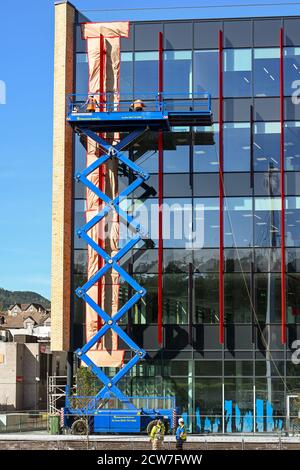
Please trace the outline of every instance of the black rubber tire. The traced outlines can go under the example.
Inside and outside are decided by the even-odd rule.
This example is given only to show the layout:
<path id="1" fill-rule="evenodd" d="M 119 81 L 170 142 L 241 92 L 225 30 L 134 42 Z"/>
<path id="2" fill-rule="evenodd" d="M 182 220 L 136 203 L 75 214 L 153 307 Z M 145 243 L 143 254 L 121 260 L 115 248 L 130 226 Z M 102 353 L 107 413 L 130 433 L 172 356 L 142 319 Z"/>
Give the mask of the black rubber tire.
<path id="1" fill-rule="evenodd" d="M 71 428 L 71 431 L 73 435 L 88 435 L 89 433 L 89 426 L 87 420 L 83 419 L 84 418 L 79 418 L 74 421 Z"/>
<path id="2" fill-rule="evenodd" d="M 158 420 L 153 420 L 149 422 L 146 429 L 148 435 L 150 435 L 151 432 L 154 426 L 156 425 L 157 421 Z"/>

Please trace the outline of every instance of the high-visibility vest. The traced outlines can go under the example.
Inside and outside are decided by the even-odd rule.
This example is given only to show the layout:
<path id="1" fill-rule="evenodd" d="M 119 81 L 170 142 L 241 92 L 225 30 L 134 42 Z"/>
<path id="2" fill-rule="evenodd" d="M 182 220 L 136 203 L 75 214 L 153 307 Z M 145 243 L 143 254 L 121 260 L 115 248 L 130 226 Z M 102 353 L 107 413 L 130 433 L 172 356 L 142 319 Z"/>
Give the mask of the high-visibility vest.
<path id="1" fill-rule="evenodd" d="M 176 433 L 176 439 L 179 440 L 183 440 L 185 441 L 187 437 L 186 432 L 186 427 L 184 426 L 178 426 Z"/>
<path id="2" fill-rule="evenodd" d="M 87 104 L 87 111 L 95 111 L 96 109 L 96 100 L 93 98 L 89 99 L 89 100 Z"/>
<path id="3" fill-rule="evenodd" d="M 150 435 L 150 437 L 153 441 L 154 439 L 163 440 L 165 432 L 165 429 L 163 425 L 159 426 L 160 425 L 154 425 L 152 429 Z"/>

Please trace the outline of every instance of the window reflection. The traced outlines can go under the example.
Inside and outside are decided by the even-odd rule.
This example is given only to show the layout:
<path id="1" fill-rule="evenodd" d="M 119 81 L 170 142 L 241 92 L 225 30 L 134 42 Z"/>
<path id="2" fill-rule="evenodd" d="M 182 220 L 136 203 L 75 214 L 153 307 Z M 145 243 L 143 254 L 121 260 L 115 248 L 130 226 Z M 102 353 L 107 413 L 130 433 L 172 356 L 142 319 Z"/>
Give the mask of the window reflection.
<path id="1" fill-rule="evenodd" d="M 194 279 L 195 308 L 195 323 L 219 323 L 219 303 L 218 297 L 219 283 L 219 279 L 218 274 L 203 274 L 195 274 Z"/>
<path id="2" fill-rule="evenodd" d="M 281 321 L 281 275 L 272 273 L 266 273 L 264 274 L 255 274 L 255 285 L 256 305 L 256 309 L 258 320 L 264 323 L 272 323 Z"/>
<path id="3" fill-rule="evenodd" d="M 285 224 L 286 246 L 300 246 L 300 197 L 286 197 L 285 218 Z"/>
<path id="4" fill-rule="evenodd" d="M 280 52 L 279 48 L 258 48 L 254 50 L 254 62 L 253 66 L 254 70 L 254 96 L 279 96 L 279 64 Z"/>
<path id="5" fill-rule="evenodd" d="M 286 122 L 284 132 L 284 144 L 285 170 L 290 171 L 300 171 L 300 121 L 295 122 Z"/>
<path id="6" fill-rule="evenodd" d="M 224 279 L 224 294 L 225 316 L 226 323 L 251 323 L 251 304 L 249 292 L 250 292 L 250 275 L 236 274 L 225 274 Z"/>
<path id="7" fill-rule="evenodd" d="M 163 319 L 164 323 L 177 324 L 184 324 L 188 323 L 188 277 L 184 274 L 170 274 L 163 274 L 163 287 L 164 291 L 163 300 Z"/>
<path id="8" fill-rule="evenodd" d="M 300 274 L 288 274 L 287 277 L 287 296 L 286 294 L 287 302 L 287 323 L 300 323 Z"/>
<path id="9" fill-rule="evenodd" d="M 224 205 L 225 216 L 224 221 L 224 247 L 246 247 L 252 245 L 252 231 L 253 220 L 252 207 L 252 198 L 226 198 Z"/>
<path id="10" fill-rule="evenodd" d="M 279 170 L 280 166 L 280 122 L 260 122 L 254 124 L 254 139 L 253 143 L 254 161 L 254 167 L 255 171 L 262 171 Z M 271 194 L 272 187 L 270 187 L 270 192 Z"/>
<path id="11" fill-rule="evenodd" d="M 251 49 L 228 49 L 224 51 L 224 85 L 223 92 L 225 97 L 252 96 L 252 84 L 251 86 L 252 78 L 252 53 Z"/>
<path id="12" fill-rule="evenodd" d="M 250 171 L 250 123 L 225 123 L 224 126 L 224 171 L 228 172 L 233 171 Z"/>
<path id="13" fill-rule="evenodd" d="M 76 93 L 79 94 L 84 94 L 88 93 L 88 79 L 89 81 L 88 63 L 87 54 L 80 53 L 76 53 Z"/>
<path id="14" fill-rule="evenodd" d="M 209 92 L 213 98 L 218 96 L 218 50 L 212 50 L 208 51 L 194 51 L 194 93 L 205 92 Z"/>
<path id="15" fill-rule="evenodd" d="M 280 218 L 281 202 L 280 198 L 255 198 L 254 228 L 255 236 L 255 246 L 259 247 L 266 246 L 273 247 L 280 246 Z"/>
<path id="16" fill-rule="evenodd" d="M 129 52 L 121 52 L 120 73 L 120 96 L 121 100 L 131 100 L 133 91 L 132 87 L 133 81 L 133 53 Z"/>
<path id="17" fill-rule="evenodd" d="M 157 94 L 158 86 L 158 52 L 152 51 L 147 52 L 135 52 L 134 71 L 134 96 L 137 98 L 146 100 L 149 99 L 153 99 L 155 94 Z"/>
<path id="18" fill-rule="evenodd" d="M 204 223 L 204 233 L 203 246 L 204 248 L 215 247 L 219 246 L 219 198 L 194 198 L 194 223 L 195 227 L 200 226 Z"/>
<path id="19" fill-rule="evenodd" d="M 214 135 L 214 144 L 203 145 L 203 139 L 201 145 L 194 145 L 193 150 L 193 166 L 194 172 L 219 172 L 218 144 L 219 136 L 219 124 L 214 124 L 212 128 Z M 211 133 L 211 128 L 202 128 L 203 132 Z"/>
<path id="20" fill-rule="evenodd" d="M 284 92 L 285 96 L 291 96 L 295 90 L 295 87 L 293 87 L 293 82 L 296 80 L 300 80 L 300 47 L 292 48 L 294 47 L 289 47 L 284 49 Z"/>
<path id="21" fill-rule="evenodd" d="M 180 145 L 179 141 L 175 150 L 164 150 L 164 173 L 189 173 L 189 146 L 185 145 Z"/>
<path id="22" fill-rule="evenodd" d="M 164 54 L 164 92 L 167 97 L 174 98 L 175 96 L 185 98 L 189 97 L 192 92 L 192 51 L 166 51 Z M 146 76 L 144 72 L 144 77 Z"/>

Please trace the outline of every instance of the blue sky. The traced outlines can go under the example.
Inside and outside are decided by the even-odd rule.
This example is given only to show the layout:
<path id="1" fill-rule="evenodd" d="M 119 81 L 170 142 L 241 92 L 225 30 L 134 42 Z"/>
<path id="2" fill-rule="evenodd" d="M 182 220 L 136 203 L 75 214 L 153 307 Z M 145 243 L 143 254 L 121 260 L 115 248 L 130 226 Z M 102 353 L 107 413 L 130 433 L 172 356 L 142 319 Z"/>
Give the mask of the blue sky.
<path id="1" fill-rule="evenodd" d="M 16 0 L 12 2 L 1 0 L 0 11 L 1 24 L 0 33 L 0 80 L 6 84 L 6 104 L 0 104 L 0 199 L 1 203 L 0 232 L 0 287 L 12 290 L 33 290 L 50 297 L 51 237 L 51 199 L 52 151 L 53 52 L 54 14 L 53 0 Z M 280 0 L 269 1 L 247 0 L 220 0 L 216 2 L 191 0 L 146 0 L 142 1 L 102 0 L 73 0 L 73 4 L 80 9 L 130 8 L 184 6 L 205 5 L 209 8 L 140 11 L 86 12 L 87 16 L 97 20 L 106 21 L 123 19 L 135 20 L 152 19 L 228 17 L 258 15 L 300 15 L 300 5 L 275 6 Z M 228 5 L 256 4 L 252 7 L 230 6 Z M 228 6 L 211 8 L 208 4 Z M 261 6 L 267 2 L 271 6 Z"/>

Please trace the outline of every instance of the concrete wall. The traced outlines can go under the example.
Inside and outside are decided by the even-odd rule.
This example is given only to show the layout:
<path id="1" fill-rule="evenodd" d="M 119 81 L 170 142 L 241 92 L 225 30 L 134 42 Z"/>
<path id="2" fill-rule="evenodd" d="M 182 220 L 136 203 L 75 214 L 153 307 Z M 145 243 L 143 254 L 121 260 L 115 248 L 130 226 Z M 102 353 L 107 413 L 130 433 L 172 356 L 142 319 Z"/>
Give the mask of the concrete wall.
<path id="1" fill-rule="evenodd" d="M 17 354 L 18 350 L 22 345 L 12 343 L 0 342 L 0 354 L 2 358 L 0 365 L 0 408 L 10 410 L 16 409 L 18 405 L 16 389 L 17 363 Z"/>
<path id="2" fill-rule="evenodd" d="M 52 281 L 51 304 L 51 320 L 52 324 L 51 347 L 52 351 L 68 351 L 70 347 L 70 316 L 71 282 L 72 238 L 72 217 L 73 155 L 72 143 L 73 139 L 71 127 L 66 123 L 66 95 L 73 92 L 74 50 L 75 10 L 70 4 L 60 4 L 55 6 L 55 47 L 54 70 L 54 120 L 53 153 L 53 188 L 52 211 Z"/>
<path id="3" fill-rule="evenodd" d="M 41 370 L 40 364 L 41 358 L 39 343 L 8 343 L 0 342 L 0 354 L 3 358 L 0 364 L 0 407 L 3 411 L 26 410 L 34 410 L 40 407 L 46 409 L 46 388 L 47 386 L 45 378 L 46 374 L 45 370 Z"/>

